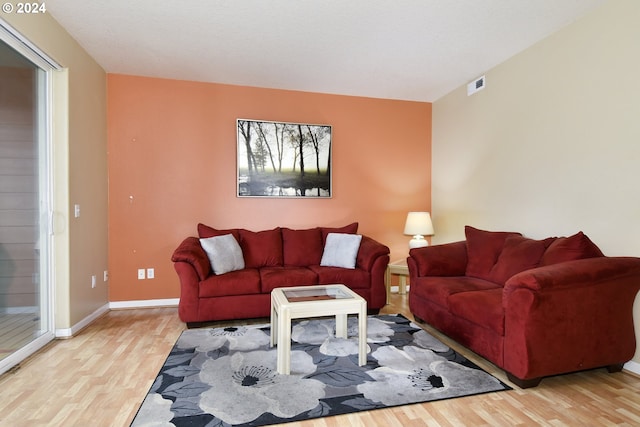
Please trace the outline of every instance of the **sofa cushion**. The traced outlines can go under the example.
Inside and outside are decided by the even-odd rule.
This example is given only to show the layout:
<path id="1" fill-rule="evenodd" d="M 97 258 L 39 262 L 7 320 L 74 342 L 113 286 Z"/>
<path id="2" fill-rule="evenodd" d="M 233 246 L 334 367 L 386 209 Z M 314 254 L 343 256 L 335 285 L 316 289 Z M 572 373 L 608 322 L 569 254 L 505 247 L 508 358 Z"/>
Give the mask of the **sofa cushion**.
<path id="1" fill-rule="evenodd" d="M 302 266 L 319 265 L 322 256 L 323 246 L 322 234 L 320 228 L 295 230 L 287 228 L 282 228 L 283 252 L 283 261 L 285 266 Z"/>
<path id="2" fill-rule="evenodd" d="M 490 271 L 490 280 L 498 284 L 503 285 L 509 278 L 518 273 L 529 269 L 537 267 L 547 247 L 549 242 L 545 240 L 536 240 L 530 239 L 520 236 L 508 236 L 505 241 L 504 246 L 500 254 L 496 263 Z"/>
<path id="3" fill-rule="evenodd" d="M 258 268 L 268 266 L 283 266 L 282 234 L 279 228 L 274 229 L 257 232 L 241 229 L 239 230 L 240 238 L 239 242 L 243 252 L 246 268 Z"/>
<path id="4" fill-rule="evenodd" d="M 521 236 L 521 233 L 511 232 L 497 232 L 480 230 L 470 226 L 465 226 L 465 230 L 468 260 L 466 270 L 466 276 L 474 277 L 489 280 L 491 280 L 491 270 L 496 263 L 503 248 L 506 239 L 511 236 Z"/>
<path id="5" fill-rule="evenodd" d="M 219 236 L 227 234 L 232 234 L 238 242 L 240 240 L 239 231 L 238 229 L 216 229 L 206 225 L 200 223 L 197 225 L 197 229 L 199 238 L 205 238 Z"/>
<path id="6" fill-rule="evenodd" d="M 313 266 L 308 267 L 317 274 L 318 280 L 318 284 L 343 284 L 351 289 L 356 289 L 371 288 L 371 276 L 370 272 L 358 268 L 354 269 L 348 269 L 337 267 Z"/>
<path id="7" fill-rule="evenodd" d="M 348 225 L 341 227 L 337 228 L 325 227 L 321 227 L 322 239 L 323 244 L 324 244 L 329 233 L 339 233 L 352 234 L 356 234 L 358 230 L 359 223 L 355 222 Z"/>
<path id="8" fill-rule="evenodd" d="M 221 275 L 212 275 L 199 283 L 199 298 L 205 298 L 239 295 L 256 294 L 260 294 L 260 277 L 257 269 L 245 269 L 231 272 Z"/>
<path id="9" fill-rule="evenodd" d="M 224 235 L 206 238 L 201 238 L 200 242 L 210 261 L 214 273 L 218 275 L 233 271 L 244 269 L 244 261 L 242 251 L 237 241 L 231 233 Z"/>
<path id="10" fill-rule="evenodd" d="M 339 233 L 329 233 L 327 236 L 320 264 L 322 266 L 327 266 L 347 268 L 351 269 L 355 268 L 357 256 L 360 245 L 363 235 Z"/>
<path id="11" fill-rule="evenodd" d="M 546 250 L 541 259 L 540 266 L 545 266 L 567 261 L 599 257 L 605 256 L 600 249 L 581 231 L 569 237 L 561 237 L 556 239 Z"/>
<path id="12" fill-rule="evenodd" d="M 260 269 L 261 287 L 261 291 L 264 293 L 270 293 L 274 288 L 281 287 L 287 287 L 309 285 L 314 285 L 318 283 L 317 275 L 311 270 L 305 267 L 283 267 L 264 267 Z"/>
<path id="13" fill-rule="evenodd" d="M 412 280 L 409 298 L 415 295 L 439 305 L 444 308 L 449 309 L 449 296 L 462 292 L 467 292 L 492 289 L 497 289 L 502 290 L 501 286 L 489 281 L 472 277 L 465 276 L 455 277 L 448 277 L 429 276 L 425 277 L 419 277 Z"/>
<path id="14" fill-rule="evenodd" d="M 502 304 L 502 288 L 498 288 L 479 291 L 463 292 L 452 294 L 449 299 L 449 306 L 451 313 L 459 317 L 467 320 L 477 325 L 494 331 L 498 334 L 504 336 L 504 310 Z"/>

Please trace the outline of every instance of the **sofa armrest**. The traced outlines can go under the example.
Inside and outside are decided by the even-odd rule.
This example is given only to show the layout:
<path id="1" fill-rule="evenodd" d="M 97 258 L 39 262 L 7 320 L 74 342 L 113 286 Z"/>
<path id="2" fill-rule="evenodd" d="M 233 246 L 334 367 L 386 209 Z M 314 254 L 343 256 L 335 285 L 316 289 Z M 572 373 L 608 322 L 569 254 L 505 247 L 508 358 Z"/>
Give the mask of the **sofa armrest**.
<path id="1" fill-rule="evenodd" d="M 467 261 L 467 250 L 465 241 L 460 241 L 451 243 L 443 244 L 411 249 L 408 256 L 414 261 L 415 266 L 414 273 L 417 277 L 430 276 L 465 276 Z"/>
<path id="2" fill-rule="evenodd" d="M 633 316 L 633 303 L 640 289 L 640 258 L 622 257 L 599 257 L 565 262 L 548 266 L 531 269 L 515 275 L 506 282 L 503 294 L 503 305 L 505 312 L 505 340 L 504 369 L 520 379 L 529 379 L 599 367 L 618 365 L 631 359 L 636 349 Z"/>
<path id="3" fill-rule="evenodd" d="M 369 237 L 363 235 L 362 238 L 356 261 L 356 266 L 361 269 L 367 271 L 371 271 L 376 260 L 381 256 L 389 255 L 390 251 L 388 247 Z"/>
<path id="4" fill-rule="evenodd" d="M 184 262 L 190 264 L 195 270 L 201 282 L 203 280 L 211 274 L 211 267 L 210 262 L 200 243 L 198 238 L 194 237 L 187 237 L 176 249 L 173 254 L 171 260 L 174 262 Z"/>
<path id="5" fill-rule="evenodd" d="M 630 257 L 599 257 L 586 259 L 568 261 L 524 271 L 513 276 L 505 282 L 505 293 L 513 292 L 514 288 L 523 287 L 538 291 L 549 289 L 557 290 L 561 288 L 572 287 L 582 287 L 593 284 L 606 282 L 625 277 L 635 277 L 640 279 L 640 258 Z"/>

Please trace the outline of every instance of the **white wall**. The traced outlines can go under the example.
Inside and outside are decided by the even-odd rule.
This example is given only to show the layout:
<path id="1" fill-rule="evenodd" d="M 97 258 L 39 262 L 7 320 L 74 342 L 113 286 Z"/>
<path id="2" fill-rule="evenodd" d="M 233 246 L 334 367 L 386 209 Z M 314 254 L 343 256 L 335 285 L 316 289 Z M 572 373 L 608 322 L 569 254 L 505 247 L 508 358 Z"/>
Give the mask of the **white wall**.
<path id="1" fill-rule="evenodd" d="M 640 2 L 633 0 L 612 0 L 569 26 L 486 73 L 486 88 L 470 97 L 466 96 L 466 87 L 461 87 L 433 104 L 433 157 L 432 200 L 435 234 L 433 244 L 464 239 L 464 225 L 469 224 L 483 229 L 519 231 L 532 238 L 542 238 L 553 235 L 569 235 L 582 230 L 608 255 L 640 256 L 640 85 Z M 640 306 L 635 308 L 636 334 L 640 331 Z M 639 351 L 634 360 L 640 361 Z"/>
<path id="2" fill-rule="evenodd" d="M 640 2 L 614 0 L 577 22 L 486 73 L 487 88 L 468 98 L 464 86 L 433 103 L 433 203 L 436 243 L 464 238 L 463 227 L 467 224 L 493 229 L 519 230 L 531 237 L 571 234 L 582 229 L 609 255 L 640 255 L 640 105 Z"/>

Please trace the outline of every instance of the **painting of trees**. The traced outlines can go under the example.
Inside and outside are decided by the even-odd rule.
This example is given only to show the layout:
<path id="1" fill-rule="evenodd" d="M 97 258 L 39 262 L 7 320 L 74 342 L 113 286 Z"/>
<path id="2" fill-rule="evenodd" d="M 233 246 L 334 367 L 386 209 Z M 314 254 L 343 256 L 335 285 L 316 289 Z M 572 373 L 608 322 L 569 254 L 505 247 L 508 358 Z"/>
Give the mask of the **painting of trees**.
<path id="1" fill-rule="evenodd" d="M 238 197 L 331 197 L 331 126 L 323 125 L 305 124 L 237 119 L 237 143 Z"/>

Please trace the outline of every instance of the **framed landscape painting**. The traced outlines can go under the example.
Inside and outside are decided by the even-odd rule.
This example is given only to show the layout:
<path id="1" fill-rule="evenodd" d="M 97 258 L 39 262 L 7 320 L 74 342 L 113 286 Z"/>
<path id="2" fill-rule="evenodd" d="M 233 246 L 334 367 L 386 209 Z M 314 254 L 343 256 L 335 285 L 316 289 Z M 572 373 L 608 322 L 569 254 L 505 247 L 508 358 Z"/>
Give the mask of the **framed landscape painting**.
<path id="1" fill-rule="evenodd" d="M 308 124 L 237 119 L 237 197 L 330 198 L 332 193 L 331 172 L 332 127 L 328 125 Z"/>

